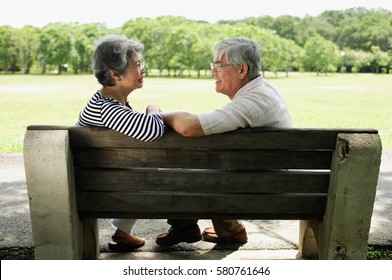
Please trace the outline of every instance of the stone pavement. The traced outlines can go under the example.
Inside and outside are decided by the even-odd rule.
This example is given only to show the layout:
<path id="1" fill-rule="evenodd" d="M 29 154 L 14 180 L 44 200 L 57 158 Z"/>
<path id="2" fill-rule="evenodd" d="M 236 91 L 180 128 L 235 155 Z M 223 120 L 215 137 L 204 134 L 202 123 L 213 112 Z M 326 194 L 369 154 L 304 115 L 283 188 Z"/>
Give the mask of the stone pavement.
<path id="1" fill-rule="evenodd" d="M 192 244 L 180 244 L 166 249 L 155 245 L 155 237 L 159 234 L 167 231 L 169 227 L 164 220 L 138 220 L 134 233 L 146 239 L 146 245 L 135 252 L 123 254 L 107 253 L 107 244 L 113 231 L 110 227 L 107 220 L 99 220 L 100 228 L 101 258 L 105 259 L 197 259 L 295 259 L 298 242 L 298 221 L 269 221 L 243 220 L 249 234 L 249 242 L 243 246 L 227 245 L 218 245 L 202 241 Z M 22 154 L 0 154 L 0 259 L 5 260 L 33 259 L 33 245 L 27 193 Z M 392 149 L 383 152 L 378 186 L 369 239 L 369 244 L 384 247 L 392 248 Z M 211 220 L 202 220 L 198 222 L 202 230 L 205 226 L 211 226 Z"/>

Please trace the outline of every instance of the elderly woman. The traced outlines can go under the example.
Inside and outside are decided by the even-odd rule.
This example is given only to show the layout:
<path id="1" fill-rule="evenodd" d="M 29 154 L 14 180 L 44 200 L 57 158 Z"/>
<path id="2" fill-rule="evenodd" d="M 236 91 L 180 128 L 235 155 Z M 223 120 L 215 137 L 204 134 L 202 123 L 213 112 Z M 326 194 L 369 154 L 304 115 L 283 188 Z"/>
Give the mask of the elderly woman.
<path id="1" fill-rule="evenodd" d="M 131 39 L 122 36 L 110 35 L 101 40 L 97 45 L 94 52 L 92 60 L 92 69 L 95 76 L 102 87 L 94 94 L 80 114 L 77 126 L 93 126 L 106 127 L 142 141 L 152 141 L 161 137 L 164 133 L 164 123 L 159 113 L 160 111 L 159 107 L 152 105 L 147 106 L 145 113 L 138 112 L 134 111 L 128 102 L 127 98 L 131 92 L 137 89 L 142 88 L 146 71 L 142 57 L 143 44 Z M 144 246 L 145 240 L 132 234 L 132 229 L 137 220 L 134 219 L 111 219 L 109 223 L 116 229 L 109 244 L 109 249 L 115 251 L 129 251 Z"/>

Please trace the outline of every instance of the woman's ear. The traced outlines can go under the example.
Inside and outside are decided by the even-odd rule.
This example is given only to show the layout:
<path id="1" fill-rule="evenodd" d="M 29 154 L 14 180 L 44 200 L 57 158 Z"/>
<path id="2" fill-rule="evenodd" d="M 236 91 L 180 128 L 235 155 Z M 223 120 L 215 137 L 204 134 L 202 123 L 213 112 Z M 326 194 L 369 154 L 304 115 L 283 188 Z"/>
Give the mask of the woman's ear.
<path id="1" fill-rule="evenodd" d="M 121 75 L 117 72 L 113 70 L 109 70 L 111 71 L 109 72 L 112 79 L 116 81 L 116 82 L 120 80 L 121 80 Z"/>

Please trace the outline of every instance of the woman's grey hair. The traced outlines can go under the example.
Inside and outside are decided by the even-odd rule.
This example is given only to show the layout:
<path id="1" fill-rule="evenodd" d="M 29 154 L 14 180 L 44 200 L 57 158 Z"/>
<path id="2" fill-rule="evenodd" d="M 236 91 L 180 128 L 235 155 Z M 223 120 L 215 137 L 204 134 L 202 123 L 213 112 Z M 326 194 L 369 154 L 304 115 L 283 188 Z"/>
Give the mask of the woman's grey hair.
<path id="1" fill-rule="evenodd" d="M 221 58 L 226 57 L 228 63 L 236 67 L 242 64 L 248 64 L 249 69 L 247 74 L 249 78 L 253 79 L 260 75 L 261 61 L 261 49 L 258 43 L 250 39 L 241 37 L 231 38 L 222 40 L 217 43 L 212 47 L 212 51 L 215 57 Z"/>
<path id="2" fill-rule="evenodd" d="M 120 35 L 109 35 L 102 38 L 97 44 L 93 54 L 91 67 L 93 72 L 99 83 L 105 86 L 112 86 L 116 84 L 109 74 L 111 70 L 115 71 L 120 74 L 124 74 L 126 68 L 129 62 L 133 57 L 135 53 L 141 53 L 145 46 L 139 42 Z"/>

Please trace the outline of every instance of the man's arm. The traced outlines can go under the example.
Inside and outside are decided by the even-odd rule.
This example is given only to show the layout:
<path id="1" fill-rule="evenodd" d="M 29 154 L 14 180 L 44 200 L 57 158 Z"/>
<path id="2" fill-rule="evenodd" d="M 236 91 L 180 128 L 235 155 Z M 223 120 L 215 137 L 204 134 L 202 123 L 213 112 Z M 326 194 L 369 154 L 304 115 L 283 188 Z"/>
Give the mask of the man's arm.
<path id="1" fill-rule="evenodd" d="M 205 135 L 198 118 L 196 115 L 185 112 L 160 112 L 161 115 L 167 125 L 171 127 L 177 132 L 182 135 L 186 137 L 196 137 Z"/>
<path id="2" fill-rule="evenodd" d="M 147 106 L 146 109 L 146 113 L 149 114 L 153 113 L 160 114 L 160 108 L 156 105 L 151 104 Z"/>

